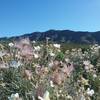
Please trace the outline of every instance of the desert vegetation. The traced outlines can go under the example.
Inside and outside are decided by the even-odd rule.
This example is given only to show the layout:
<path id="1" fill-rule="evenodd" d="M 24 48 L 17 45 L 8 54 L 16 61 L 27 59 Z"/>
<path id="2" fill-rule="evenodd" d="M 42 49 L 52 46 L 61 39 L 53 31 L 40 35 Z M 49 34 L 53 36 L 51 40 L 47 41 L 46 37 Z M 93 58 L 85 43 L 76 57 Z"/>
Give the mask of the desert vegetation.
<path id="1" fill-rule="evenodd" d="M 64 44 L 66 43 L 61 44 L 50 42 L 48 37 L 44 43 L 35 41 L 31 41 L 27 38 L 23 38 L 16 41 L 11 41 L 3 42 L 3 40 L 0 44 L 0 100 L 100 100 L 100 46 L 97 44 L 92 45 Z"/>

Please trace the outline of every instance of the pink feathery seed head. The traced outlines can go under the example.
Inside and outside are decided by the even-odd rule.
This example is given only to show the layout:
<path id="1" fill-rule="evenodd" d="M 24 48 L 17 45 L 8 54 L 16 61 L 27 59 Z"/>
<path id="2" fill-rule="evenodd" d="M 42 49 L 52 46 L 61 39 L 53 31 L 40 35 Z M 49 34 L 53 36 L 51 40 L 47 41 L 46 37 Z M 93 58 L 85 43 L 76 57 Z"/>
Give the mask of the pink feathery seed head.
<path id="1" fill-rule="evenodd" d="M 65 74 L 60 71 L 61 72 L 54 71 L 52 76 L 51 79 L 52 80 L 54 84 L 60 85 L 65 79 Z"/>
<path id="2" fill-rule="evenodd" d="M 54 63 L 54 65 L 58 65 L 59 63 L 59 61 L 55 60 Z"/>
<path id="3" fill-rule="evenodd" d="M 0 65 L 0 69 L 8 69 L 9 68 L 8 63 L 5 63 L 1 62 Z"/>
<path id="4" fill-rule="evenodd" d="M 25 75 L 27 79 L 31 80 L 32 76 L 32 74 L 31 70 L 25 70 Z"/>
<path id="5" fill-rule="evenodd" d="M 28 38 L 22 39 L 18 42 L 19 41 L 15 42 L 15 47 L 19 49 L 20 51 L 21 56 L 26 57 L 28 59 L 32 59 L 33 57 L 33 49 L 31 45 L 30 40 Z"/>
<path id="6" fill-rule="evenodd" d="M 15 41 L 15 43 L 14 43 L 16 48 L 20 48 L 19 49 L 23 48 L 24 45 L 30 45 L 30 41 L 29 38 L 26 38 L 22 39 L 18 40 L 20 41 Z"/>
<path id="7" fill-rule="evenodd" d="M 58 69 L 59 67 L 60 62 L 56 60 L 53 62 L 52 71 L 53 69 L 53 71 Z"/>
<path id="8" fill-rule="evenodd" d="M 45 90 L 44 85 L 43 84 L 39 84 L 39 85 L 36 90 L 36 99 L 38 96 L 43 97 Z"/>
<path id="9" fill-rule="evenodd" d="M 70 76 L 71 73 L 74 69 L 73 64 L 68 64 L 70 65 L 63 64 L 62 73 L 63 71 L 66 75 Z"/>
<path id="10" fill-rule="evenodd" d="M 30 41 L 29 38 L 23 38 L 25 39 L 21 39 L 20 42 L 23 44 L 30 45 Z"/>
<path id="11" fill-rule="evenodd" d="M 74 69 L 74 67 L 72 63 L 69 65 L 68 66 L 68 67 L 70 70 L 71 71 L 75 70 Z"/>
<path id="12" fill-rule="evenodd" d="M 25 47 L 24 45 L 22 49 L 21 47 L 21 51 L 23 55 L 33 55 L 33 50 L 31 46 L 27 45 L 25 45 Z"/>

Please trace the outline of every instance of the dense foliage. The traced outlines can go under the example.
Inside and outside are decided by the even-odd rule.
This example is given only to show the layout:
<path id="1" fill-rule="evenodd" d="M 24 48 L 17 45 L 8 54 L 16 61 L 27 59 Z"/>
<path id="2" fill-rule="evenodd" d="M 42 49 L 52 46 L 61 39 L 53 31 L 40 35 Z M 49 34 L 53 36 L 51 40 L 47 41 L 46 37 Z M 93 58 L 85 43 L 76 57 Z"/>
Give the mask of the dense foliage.
<path id="1" fill-rule="evenodd" d="M 20 39 L 19 41 L 5 42 L 7 43 L 3 42 L 0 44 L 0 100 L 100 100 L 100 46 L 96 44 L 92 45 L 64 44 L 49 43 L 48 40 L 44 43 L 40 43 L 35 41 L 31 41 L 27 38 L 24 39 Z"/>

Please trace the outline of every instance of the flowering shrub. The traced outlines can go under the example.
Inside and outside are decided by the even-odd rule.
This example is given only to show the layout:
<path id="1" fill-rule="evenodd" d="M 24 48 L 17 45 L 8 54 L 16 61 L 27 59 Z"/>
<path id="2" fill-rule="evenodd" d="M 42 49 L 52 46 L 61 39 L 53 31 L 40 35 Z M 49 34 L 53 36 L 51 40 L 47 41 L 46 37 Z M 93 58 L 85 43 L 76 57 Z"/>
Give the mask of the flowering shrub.
<path id="1" fill-rule="evenodd" d="M 63 53 L 63 51 L 61 47 L 61 44 L 58 44 L 48 43 L 48 40 L 46 44 L 38 43 L 35 41 L 31 42 L 28 38 L 25 39 L 20 39 L 22 40 L 12 42 L 5 45 L 6 44 L 0 44 L 0 100 L 100 100 L 100 46 L 96 44 L 94 45 L 89 45 L 88 49 L 82 48 L 74 48 L 70 49 L 66 48 Z"/>

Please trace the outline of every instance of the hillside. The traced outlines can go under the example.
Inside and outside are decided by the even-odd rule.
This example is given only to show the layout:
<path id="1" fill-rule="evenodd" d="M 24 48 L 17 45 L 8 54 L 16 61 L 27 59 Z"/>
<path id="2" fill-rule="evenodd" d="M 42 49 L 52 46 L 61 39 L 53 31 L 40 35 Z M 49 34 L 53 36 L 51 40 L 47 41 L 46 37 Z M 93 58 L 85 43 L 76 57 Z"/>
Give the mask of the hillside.
<path id="1" fill-rule="evenodd" d="M 100 45 L 100 37 L 99 39 L 100 35 L 100 31 L 94 32 L 84 32 L 78 31 L 64 30 L 49 30 L 45 32 L 35 32 L 27 34 L 21 35 L 22 36 L 17 36 L 9 38 L 1 38 L 1 40 L 2 40 L 6 39 L 4 40 L 11 39 L 16 39 L 28 37 L 29 39 L 33 41 L 33 40 L 40 41 L 44 41 L 46 37 L 49 37 L 51 41 L 58 42 L 74 43 L 84 43 L 88 44 L 99 43 Z"/>

